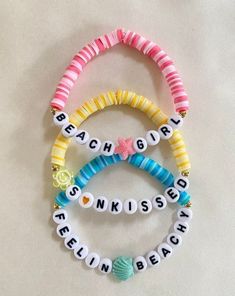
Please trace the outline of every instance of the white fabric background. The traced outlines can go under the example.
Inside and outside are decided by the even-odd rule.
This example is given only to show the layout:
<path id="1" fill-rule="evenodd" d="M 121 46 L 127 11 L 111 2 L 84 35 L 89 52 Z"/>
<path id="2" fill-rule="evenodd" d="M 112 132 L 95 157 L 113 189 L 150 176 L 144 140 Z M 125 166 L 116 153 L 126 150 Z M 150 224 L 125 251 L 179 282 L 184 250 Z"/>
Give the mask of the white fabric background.
<path id="1" fill-rule="evenodd" d="M 137 295 L 226 296 L 234 294 L 234 228 L 234 171 L 235 157 L 234 124 L 235 108 L 234 104 L 235 28 L 235 3 L 229 0 L 133 1 L 35 1 L 31 0 L 17 1 L 2 0 L 0 4 L 1 114 L 1 188 L 0 295 L 6 296 L 19 295 L 58 295 L 117 295 Z M 183 245 L 168 261 L 124 283 L 118 283 L 109 276 L 102 276 L 97 272 L 88 270 L 67 251 L 55 234 L 55 228 L 50 218 L 53 201 L 56 191 L 51 185 L 51 176 L 49 158 L 51 147 L 58 131 L 51 122 L 51 115 L 47 108 L 58 81 L 76 51 L 95 37 L 121 26 L 136 31 L 161 45 L 174 60 L 183 80 L 190 99 L 191 109 L 185 121 L 183 131 L 192 163 L 190 194 L 192 194 L 194 215 L 190 233 L 185 238 Z M 132 90 L 153 100 L 169 115 L 173 110 L 168 90 L 158 70 L 152 61 L 130 48 L 117 46 L 89 64 L 81 76 L 70 98 L 66 111 L 70 112 L 84 101 L 104 91 L 120 88 Z M 124 254 L 135 256 L 143 254 L 159 243 L 170 227 L 173 211 L 169 209 L 160 214 L 154 213 L 145 217 L 109 217 L 74 207 L 69 209 L 73 226 L 90 248 L 100 254 L 113 257 Z M 107 170 L 93 179 L 87 188 L 96 194 L 106 194 L 109 198 L 150 197 L 160 188 L 149 176 L 130 167 L 125 163 Z M 109 109 L 94 116 L 83 125 L 91 134 L 115 140 L 118 135 L 129 136 L 140 136 L 153 125 L 145 116 L 126 107 Z M 176 167 L 167 143 L 161 143 L 158 149 L 149 149 L 147 153 L 176 173 Z M 69 150 L 67 166 L 76 170 L 93 156 L 83 148 L 72 146 Z"/>

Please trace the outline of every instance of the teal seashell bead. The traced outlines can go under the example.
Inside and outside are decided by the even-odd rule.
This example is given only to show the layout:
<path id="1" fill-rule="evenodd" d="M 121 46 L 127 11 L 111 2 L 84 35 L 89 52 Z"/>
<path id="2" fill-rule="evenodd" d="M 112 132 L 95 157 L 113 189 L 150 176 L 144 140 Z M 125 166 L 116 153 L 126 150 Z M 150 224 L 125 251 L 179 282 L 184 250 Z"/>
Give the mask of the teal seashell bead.
<path id="1" fill-rule="evenodd" d="M 134 275 L 134 271 L 132 261 L 133 263 L 133 259 L 131 257 L 123 256 L 119 256 L 121 257 L 117 257 L 113 262 L 112 272 L 113 274 L 118 280 L 123 281 L 127 280 L 128 279 Z"/>

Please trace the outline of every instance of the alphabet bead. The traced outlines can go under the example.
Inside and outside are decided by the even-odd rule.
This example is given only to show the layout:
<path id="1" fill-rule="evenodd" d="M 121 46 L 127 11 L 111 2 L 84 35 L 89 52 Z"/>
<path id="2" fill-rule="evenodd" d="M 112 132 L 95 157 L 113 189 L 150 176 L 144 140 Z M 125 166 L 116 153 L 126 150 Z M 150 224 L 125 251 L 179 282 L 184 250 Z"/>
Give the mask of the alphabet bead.
<path id="1" fill-rule="evenodd" d="M 142 272 L 146 270 L 147 266 L 147 263 L 144 257 L 143 256 L 140 256 L 136 257 L 133 261 L 133 265 L 134 269 L 138 272 Z"/>
<path id="2" fill-rule="evenodd" d="M 67 221 L 68 215 L 66 210 L 62 209 L 60 209 L 56 210 L 53 214 L 53 221 L 57 224 L 65 223 Z"/>
<path id="3" fill-rule="evenodd" d="M 146 138 L 148 145 L 153 146 L 158 144 L 160 140 L 160 136 L 158 132 L 154 130 L 149 130 L 146 134 Z"/>
<path id="4" fill-rule="evenodd" d="M 158 132 L 160 136 L 161 139 L 166 140 L 170 139 L 171 138 L 173 134 L 173 130 L 171 126 L 167 124 L 164 124 L 160 126 L 158 130 Z"/>
<path id="5" fill-rule="evenodd" d="M 71 225 L 68 223 L 62 223 L 58 225 L 57 228 L 57 235 L 62 238 L 65 238 L 71 234 L 71 229 L 72 231 Z"/>
<path id="6" fill-rule="evenodd" d="M 173 203 L 177 202 L 178 198 L 179 200 L 180 195 L 179 191 L 175 188 L 173 187 L 169 187 L 165 190 L 164 195 L 166 199 L 169 203 Z"/>
<path id="7" fill-rule="evenodd" d="M 177 211 L 177 215 L 178 219 L 184 222 L 187 222 L 191 220 L 193 216 L 193 213 L 191 209 L 187 208 L 183 207 L 185 208 L 181 208 Z"/>
<path id="8" fill-rule="evenodd" d="M 81 260 L 86 258 L 88 254 L 89 251 L 87 246 L 83 244 L 79 244 L 74 250 L 74 255 L 77 259 Z"/>
<path id="9" fill-rule="evenodd" d="M 123 205 L 125 213 L 128 214 L 134 214 L 137 210 L 138 206 L 136 200 L 134 199 L 128 199 L 124 201 L 124 205 Z"/>
<path id="10" fill-rule="evenodd" d="M 122 204 L 121 200 L 117 199 L 114 199 L 110 201 L 109 204 L 109 212 L 115 215 L 121 213 L 123 205 Z"/>
<path id="11" fill-rule="evenodd" d="M 144 152 L 147 148 L 147 142 L 144 138 L 138 137 L 140 138 L 136 138 L 133 143 L 133 146 L 136 152 L 140 153 Z"/>
<path id="12" fill-rule="evenodd" d="M 77 235 L 73 234 L 72 234 L 68 236 L 67 236 L 64 241 L 64 243 L 65 247 L 71 250 L 75 249 L 79 244 L 79 239 Z"/>
<path id="13" fill-rule="evenodd" d="M 173 248 L 180 246 L 182 243 L 182 238 L 179 234 L 175 233 L 170 233 L 167 237 L 167 243 Z"/>
<path id="14" fill-rule="evenodd" d="M 162 259 L 163 259 L 167 258 L 171 256 L 173 251 L 172 247 L 169 244 L 165 243 L 161 243 L 158 247 L 158 253 Z"/>
<path id="15" fill-rule="evenodd" d="M 77 127 L 73 124 L 69 122 L 64 125 L 63 126 L 61 130 L 62 135 L 67 138 L 72 137 L 74 136 L 77 131 Z"/>
<path id="16" fill-rule="evenodd" d="M 79 198 L 79 203 L 82 208 L 90 208 L 93 204 L 94 200 L 94 196 L 90 193 L 88 192 L 84 192 Z"/>
<path id="17" fill-rule="evenodd" d="M 180 221 L 176 221 L 174 225 L 174 230 L 177 234 L 182 235 L 186 234 L 189 230 L 189 226 L 186 222 Z"/>
<path id="18" fill-rule="evenodd" d="M 149 214 L 147 213 L 151 212 L 152 208 L 152 204 L 150 200 L 148 199 L 143 199 L 138 202 L 138 206 L 140 213 L 145 214 Z"/>
<path id="19" fill-rule="evenodd" d="M 113 142 L 111 141 L 106 141 L 102 143 L 101 148 L 101 154 L 105 155 L 106 156 L 110 156 L 114 154 L 115 146 Z"/>
<path id="20" fill-rule="evenodd" d="M 98 267 L 99 271 L 105 274 L 107 274 L 111 272 L 112 270 L 112 261 L 108 258 L 105 258 L 101 259 Z"/>
<path id="21" fill-rule="evenodd" d="M 174 186 L 178 191 L 184 191 L 188 190 L 190 183 L 189 184 L 189 179 L 180 175 L 180 177 L 179 175 L 176 179 L 175 177 Z"/>
<path id="22" fill-rule="evenodd" d="M 93 206 L 95 210 L 99 212 L 103 212 L 107 210 L 108 206 L 108 200 L 107 198 L 103 196 L 100 196 L 94 199 L 94 201 Z"/>
<path id="23" fill-rule="evenodd" d="M 53 121 L 56 126 L 62 126 L 67 123 L 68 123 L 69 119 L 69 116 L 64 112 L 56 112 L 54 116 L 53 117 Z"/>
<path id="24" fill-rule="evenodd" d="M 149 266 L 156 266 L 160 264 L 161 259 L 159 255 L 156 251 L 153 250 L 149 252 L 146 256 L 146 260 Z"/>
<path id="25" fill-rule="evenodd" d="M 86 144 L 87 149 L 88 149 L 95 153 L 98 152 L 101 146 L 101 141 L 97 138 L 90 138 L 90 139 Z"/>
<path id="26" fill-rule="evenodd" d="M 100 256 L 96 253 L 89 253 L 85 259 L 85 262 L 87 266 L 93 269 L 97 267 L 99 264 L 100 260 Z"/>
<path id="27" fill-rule="evenodd" d="M 77 130 L 76 134 L 74 136 L 75 142 L 79 144 L 84 145 L 88 141 L 90 137 L 88 132 L 84 130 Z"/>
<path id="28" fill-rule="evenodd" d="M 69 185 L 71 186 L 67 187 L 66 192 L 66 196 L 70 201 L 74 201 L 79 198 L 80 194 L 81 196 L 81 191 L 80 187 L 79 187 L 76 185 Z"/>
<path id="29" fill-rule="evenodd" d="M 162 195 L 157 195 L 153 197 L 152 200 L 152 204 L 154 208 L 158 210 L 162 210 L 166 207 L 167 203 L 166 198 Z"/>
<path id="30" fill-rule="evenodd" d="M 175 114 L 171 116 L 170 116 L 168 120 L 168 124 L 174 129 L 178 129 L 178 128 L 182 127 L 183 123 L 183 119 L 180 115 L 176 114 Z"/>

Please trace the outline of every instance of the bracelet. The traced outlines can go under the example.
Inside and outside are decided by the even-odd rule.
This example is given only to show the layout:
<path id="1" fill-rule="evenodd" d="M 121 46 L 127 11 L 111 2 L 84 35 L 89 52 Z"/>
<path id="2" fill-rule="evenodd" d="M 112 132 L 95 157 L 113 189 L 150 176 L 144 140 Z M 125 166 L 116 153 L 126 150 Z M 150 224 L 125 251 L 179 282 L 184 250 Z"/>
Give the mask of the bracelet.
<path id="1" fill-rule="evenodd" d="M 58 120 L 59 115 L 61 119 L 61 123 L 65 124 L 63 128 L 64 132 L 58 135 L 52 148 L 51 157 L 51 161 L 53 170 L 58 170 L 65 165 L 65 155 L 71 139 L 63 135 L 76 136 L 80 133 L 76 134 L 77 130 L 85 119 L 99 110 L 101 110 L 109 106 L 123 104 L 137 109 L 145 113 L 158 127 L 163 127 L 165 130 L 168 138 L 169 133 L 171 136 L 168 140 L 174 155 L 178 169 L 183 175 L 188 176 L 191 166 L 182 135 L 178 130 L 174 130 L 172 134 L 167 132 L 172 130 L 171 126 L 167 124 L 168 120 L 167 116 L 158 107 L 145 97 L 137 95 L 135 93 L 128 91 L 122 91 L 120 90 L 115 93 L 111 91 L 105 94 L 103 94 L 86 102 L 71 115 L 67 124 L 65 123 L 68 119 L 66 115 L 60 116 L 61 114 L 56 115 L 55 121 Z M 96 138 L 92 138 L 88 143 L 93 144 L 89 148 L 96 150 L 98 146 L 94 144 L 98 142 Z M 130 154 L 134 152 L 133 150 L 125 151 L 125 148 L 123 153 Z M 129 147 L 127 142 L 123 148 Z M 174 121 L 180 123 L 183 121 Z M 116 152 L 122 152 L 120 149 Z"/>
<path id="2" fill-rule="evenodd" d="M 81 191 L 88 183 L 90 179 L 105 168 L 122 161 L 122 157 L 117 154 L 110 156 L 104 156 L 102 155 L 98 156 L 88 163 L 80 170 L 78 175 L 74 177 L 69 185 L 65 187 L 66 191 L 62 191 L 55 197 L 55 208 L 62 208 L 68 205 L 71 201 L 75 201 L 80 197 L 80 204 L 85 208 L 91 207 L 93 204 L 97 211 L 105 211 L 108 206 L 104 198 L 97 198 L 95 204 L 94 201 L 93 196 L 86 193 L 85 195 L 81 195 Z M 189 194 L 185 191 L 189 188 L 189 183 L 188 179 L 181 176 L 174 178 L 173 174 L 153 160 L 141 154 L 137 154 L 128 157 L 128 163 L 135 167 L 146 171 L 157 180 L 165 186 L 164 196 L 161 202 L 163 204 L 165 198 L 168 202 L 173 203 L 177 202 L 182 206 L 191 206 L 190 200 L 191 198 Z M 122 213 L 123 205 L 120 199 L 114 199 L 109 204 L 109 209 L 111 213 L 116 214 Z M 140 205 L 139 209 L 142 209 L 142 213 L 149 213 L 152 208 L 152 204 L 148 199 L 144 199 Z M 126 212 L 132 214 L 134 207 L 133 203 L 131 209 L 126 208 Z M 56 183 L 58 182 L 58 171 L 53 176 Z M 154 199 L 153 206 L 157 208 L 157 206 Z M 127 199 L 127 206 L 129 202 Z"/>
<path id="3" fill-rule="evenodd" d="M 188 98 L 184 88 L 183 83 L 170 57 L 157 45 L 153 42 L 134 32 L 130 31 L 124 31 L 124 29 L 115 29 L 117 30 L 99 37 L 85 46 L 75 55 L 59 83 L 57 86 L 56 91 L 50 105 L 53 108 L 57 110 L 62 110 L 64 108 L 71 90 L 86 64 L 94 57 L 117 44 L 122 43 L 134 48 L 153 59 L 160 69 L 170 89 L 175 108 L 175 111 L 181 113 L 182 117 L 186 115 L 186 112 L 189 108 Z"/>
<path id="4" fill-rule="evenodd" d="M 95 252 L 90 252 L 86 244 L 80 242 L 80 237 L 73 233 L 71 225 L 67 221 L 68 217 L 68 213 L 63 209 L 56 210 L 53 214 L 53 219 L 56 224 L 58 224 L 56 231 L 58 236 L 64 239 L 64 244 L 67 249 L 73 251 L 75 257 L 79 260 L 85 260 L 85 264 L 92 269 L 98 268 L 101 273 L 106 274 L 112 273 L 119 281 L 125 281 L 134 275 L 134 273 L 146 271 L 147 267 L 158 266 L 162 260 L 169 258 L 172 254 L 174 249 L 182 244 L 182 236 L 188 232 L 189 228 L 188 222 L 192 219 L 192 210 L 187 208 L 180 208 L 177 212 L 177 219 L 173 226 L 173 231 L 169 233 L 166 239 L 155 248 L 148 252 L 146 256 L 138 256 L 134 258 L 127 256 L 120 256 L 113 260 L 105 257 L 101 259 L 99 255 Z"/>

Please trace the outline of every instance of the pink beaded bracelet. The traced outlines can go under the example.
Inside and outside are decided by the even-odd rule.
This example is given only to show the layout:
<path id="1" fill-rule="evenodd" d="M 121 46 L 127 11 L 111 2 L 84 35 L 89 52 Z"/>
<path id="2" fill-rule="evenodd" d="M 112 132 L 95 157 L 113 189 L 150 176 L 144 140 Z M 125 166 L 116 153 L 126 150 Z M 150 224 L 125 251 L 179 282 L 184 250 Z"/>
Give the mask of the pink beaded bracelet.
<path id="1" fill-rule="evenodd" d="M 63 111 L 71 90 L 80 74 L 87 63 L 94 57 L 117 44 L 122 43 L 137 49 L 154 60 L 160 69 L 166 80 L 171 92 L 176 112 L 177 112 L 184 116 L 189 107 L 188 97 L 184 89 L 183 83 L 178 72 L 177 71 L 172 60 L 158 45 L 136 33 L 131 31 L 126 31 L 123 29 L 117 29 L 110 33 L 99 37 L 85 46 L 75 55 L 59 83 L 57 86 L 54 96 L 50 104 L 52 108 Z"/>

